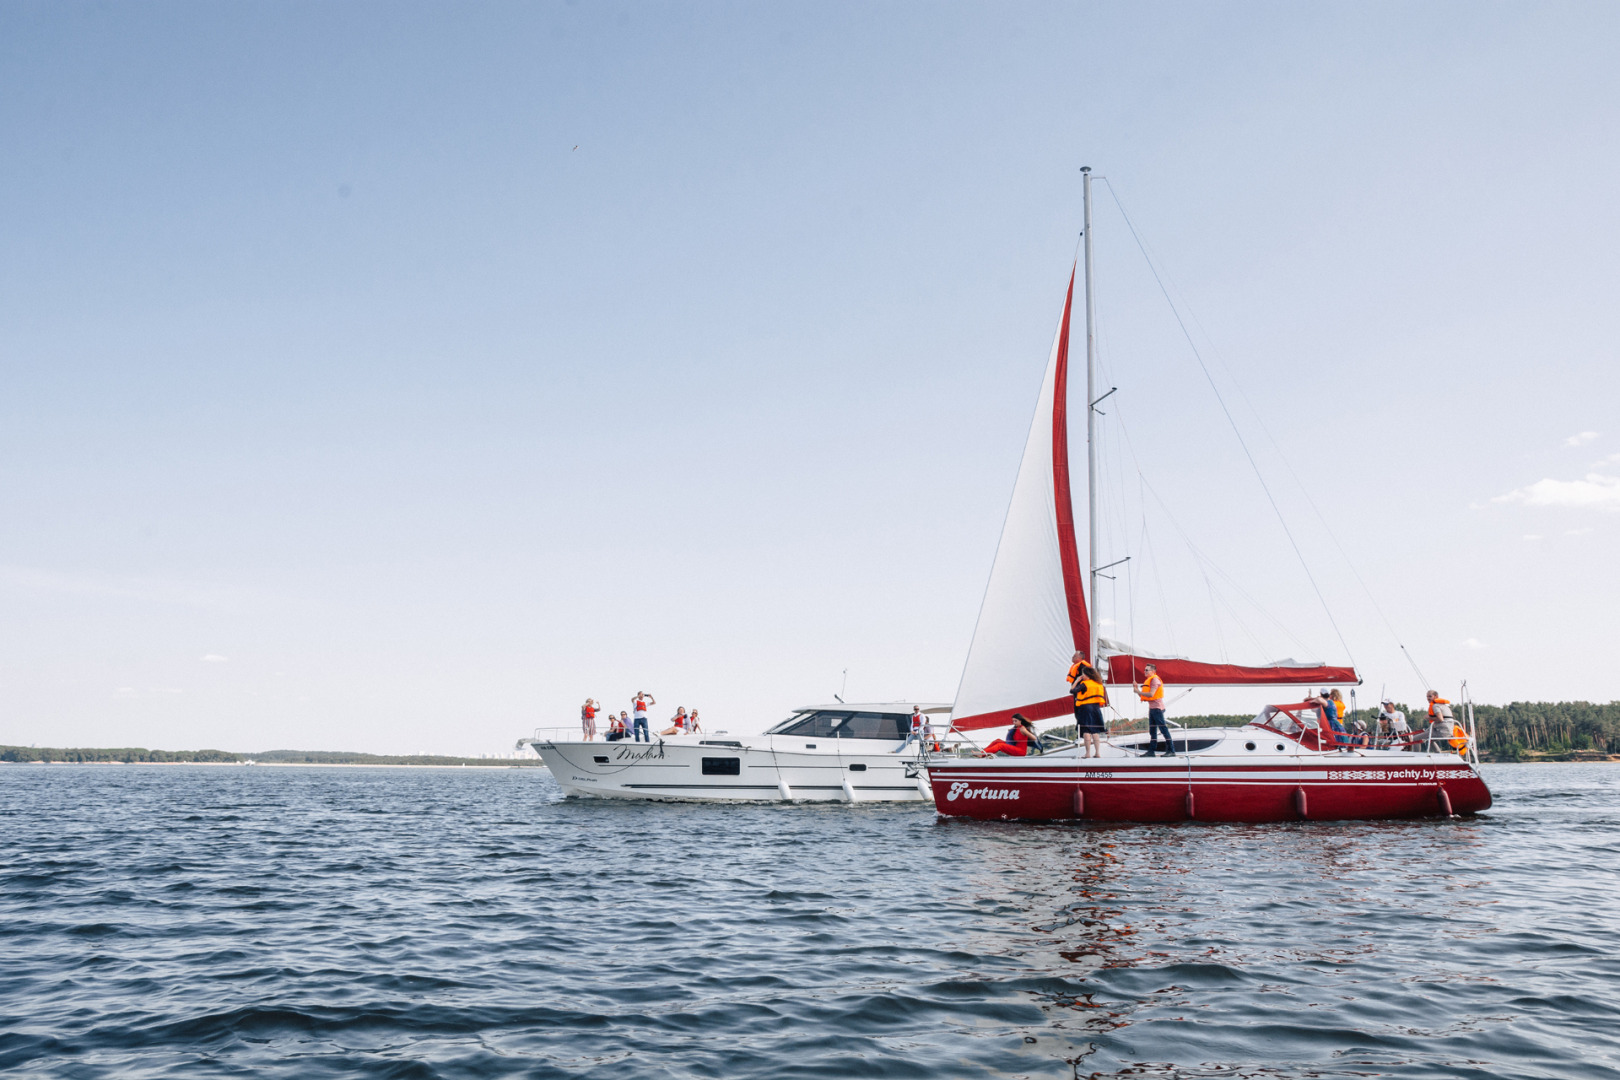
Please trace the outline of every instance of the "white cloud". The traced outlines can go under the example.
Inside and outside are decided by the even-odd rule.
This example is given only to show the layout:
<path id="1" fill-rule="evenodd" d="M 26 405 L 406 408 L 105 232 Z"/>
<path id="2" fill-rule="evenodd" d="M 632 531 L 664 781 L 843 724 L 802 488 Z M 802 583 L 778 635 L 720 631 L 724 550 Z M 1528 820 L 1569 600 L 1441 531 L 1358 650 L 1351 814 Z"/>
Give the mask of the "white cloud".
<path id="1" fill-rule="evenodd" d="M 1467 648 L 1475 650 L 1485 649 L 1489 646 L 1475 638 L 1470 637 L 1463 643 Z"/>
<path id="2" fill-rule="evenodd" d="M 1599 433 L 1591 431 L 1584 431 L 1568 437 L 1564 442 L 1565 447 L 1576 447 L 1588 444 L 1599 438 Z"/>
<path id="3" fill-rule="evenodd" d="M 1566 481 L 1545 479 L 1492 499 L 1496 503 L 1522 503 L 1526 505 L 1583 509 L 1620 510 L 1620 478 L 1590 472 L 1584 479 Z"/>
<path id="4" fill-rule="evenodd" d="M 222 655 L 210 653 L 200 657 L 201 661 L 211 663 L 223 663 L 228 662 L 228 658 Z"/>
<path id="5" fill-rule="evenodd" d="M 1620 452 L 1616 452 L 1598 461 L 1591 464 L 1588 468 L 1595 469 L 1600 469 L 1606 466 L 1620 464 Z"/>

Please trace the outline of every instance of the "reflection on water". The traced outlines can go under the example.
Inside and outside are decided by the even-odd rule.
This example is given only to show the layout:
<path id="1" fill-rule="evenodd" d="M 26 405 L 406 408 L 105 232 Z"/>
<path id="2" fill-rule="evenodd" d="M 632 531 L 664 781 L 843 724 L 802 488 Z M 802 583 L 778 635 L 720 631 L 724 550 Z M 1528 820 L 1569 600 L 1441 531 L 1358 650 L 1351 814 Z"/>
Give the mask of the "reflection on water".
<path id="1" fill-rule="evenodd" d="M 1270 825 L 1024 825 L 938 819 L 925 807 L 650 804 L 563 800 L 544 772 L 22 767 L 0 769 L 0 1014 L 0 1070 L 41 1077 L 318 1076 L 751 1077 L 1394 1076 L 1619 1077 L 1617 777 L 1612 765 L 1488 767 L 1498 804 L 1485 818 L 1446 822 Z"/>

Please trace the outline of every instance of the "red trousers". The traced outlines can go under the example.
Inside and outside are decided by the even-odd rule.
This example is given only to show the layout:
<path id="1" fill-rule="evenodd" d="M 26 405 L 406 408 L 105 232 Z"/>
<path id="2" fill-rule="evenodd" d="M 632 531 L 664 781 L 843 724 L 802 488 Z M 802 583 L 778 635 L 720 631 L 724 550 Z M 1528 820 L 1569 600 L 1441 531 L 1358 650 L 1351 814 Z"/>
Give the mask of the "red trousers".
<path id="1" fill-rule="evenodd" d="M 1027 756 L 1027 746 L 1013 744 L 997 738 L 985 748 L 988 754 L 1004 753 L 1015 756 Z"/>

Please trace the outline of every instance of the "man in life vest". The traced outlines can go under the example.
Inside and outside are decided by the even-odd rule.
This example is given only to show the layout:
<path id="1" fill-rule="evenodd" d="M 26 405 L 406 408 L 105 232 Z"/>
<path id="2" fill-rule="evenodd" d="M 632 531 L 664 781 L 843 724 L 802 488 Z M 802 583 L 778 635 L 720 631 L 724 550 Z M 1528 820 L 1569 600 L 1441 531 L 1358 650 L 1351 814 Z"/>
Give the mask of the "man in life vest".
<path id="1" fill-rule="evenodd" d="M 1429 724 L 1427 734 L 1428 749 L 1432 752 L 1443 752 L 1453 737 L 1455 727 L 1449 701 L 1438 696 L 1438 692 L 1431 689 L 1427 693 Z"/>
<path id="2" fill-rule="evenodd" d="M 1077 730 L 1083 740 L 1085 748 L 1082 758 L 1101 757 L 1101 738 L 1105 731 L 1104 719 L 1102 709 L 1108 702 L 1106 689 L 1095 669 L 1082 659 L 1070 668 L 1075 677 L 1071 681 Z"/>
<path id="3" fill-rule="evenodd" d="M 901 753 L 914 741 L 922 742 L 923 738 L 924 720 L 919 705 L 914 705 L 912 714 L 909 719 L 909 730 L 902 744 L 893 753 Z"/>
<path id="4" fill-rule="evenodd" d="M 1164 756 L 1174 756 L 1173 743 L 1166 723 L 1164 704 L 1164 686 L 1156 671 L 1156 665 L 1148 664 L 1145 668 L 1145 678 L 1137 690 L 1139 698 L 1147 704 L 1149 716 L 1150 744 L 1146 756 L 1151 757 L 1156 755 L 1158 736 L 1162 731 L 1166 747 Z"/>
<path id="5" fill-rule="evenodd" d="M 642 691 L 638 691 L 632 701 L 633 717 L 633 741 L 651 741 L 648 727 L 647 710 L 649 705 L 656 704 L 656 699 Z"/>

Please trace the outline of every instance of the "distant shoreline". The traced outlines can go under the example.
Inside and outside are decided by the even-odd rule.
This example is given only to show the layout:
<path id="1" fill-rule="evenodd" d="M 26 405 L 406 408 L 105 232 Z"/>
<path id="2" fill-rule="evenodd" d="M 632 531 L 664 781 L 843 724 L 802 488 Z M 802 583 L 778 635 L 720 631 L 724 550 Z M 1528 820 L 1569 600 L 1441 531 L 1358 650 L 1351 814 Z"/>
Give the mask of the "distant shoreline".
<path id="1" fill-rule="evenodd" d="M 253 759 L 236 761 L 197 761 L 43 760 L 21 761 L 0 760 L 0 766 L 50 766 L 73 765 L 112 766 L 205 767 L 328 768 L 439 769 L 489 768 L 494 767 L 523 768 L 546 768 L 543 761 L 484 759 L 468 762 L 430 764 L 355 762 L 308 762 L 278 761 L 264 762 Z"/>
<path id="2" fill-rule="evenodd" d="M 470 758 L 445 755 L 378 755 L 353 752 L 283 750 L 243 753 L 209 749 L 189 751 L 154 750 L 140 747 L 90 748 L 31 747 L 0 745 L 0 764 L 133 764 L 178 765 L 391 767 L 401 768 L 514 767 L 524 768 L 545 767 L 540 758 Z"/>

